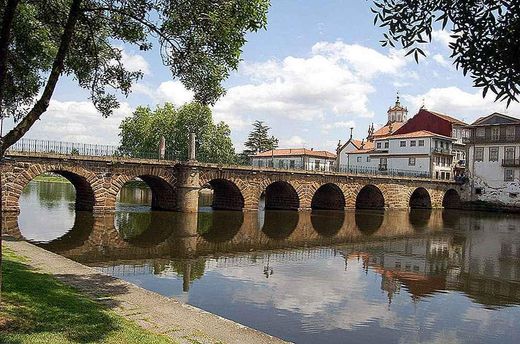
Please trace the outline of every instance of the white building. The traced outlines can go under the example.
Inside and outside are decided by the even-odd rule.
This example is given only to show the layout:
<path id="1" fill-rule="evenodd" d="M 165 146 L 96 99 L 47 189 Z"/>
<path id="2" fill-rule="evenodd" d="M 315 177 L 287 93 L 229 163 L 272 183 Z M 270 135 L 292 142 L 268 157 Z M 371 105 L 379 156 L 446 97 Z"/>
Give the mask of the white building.
<path id="1" fill-rule="evenodd" d="M 472 201 L 484 201 L 506 206 L 520 207 L 520 119 L 498 113 L 494 113 L 488 116 L 482 117 L 465 128 L 469 130 L 469 136 L 466 141 L 468 156 L 468 175 L 471 187 L 470 194 Z"/>
<path id="2" fill-rule="evenodd" d="M 257 154 L 251 158 L 252 166 L 259 167 L 267 167 L 285 169 L 310 170 L 321 171 L 333 171 L 336 159 L 336 155 L 327 151 L 317 151 L 312 149 L 298 148 L 296 149 L 279 149 L 271 150 Z"/>
<path id="3" fill-rule="evenodd" d="M 453 176 L 452 168 L 453 160 L 453 146 L 455 139 L 437 134 L 427 131 L 422 130 L 420 131 L 397 135 L 393 135 L 374 139 L 373 148 L 358 150 L 347 153 L 349 165 L 344 167 L 340 165 L 340 169 L 348 170 L 353 172 L 367 170 L 376 170 L 382 173 L 386 171 L 396 174 L 415 176 L 426 176 L 437 179 L 450 180 Z"/>

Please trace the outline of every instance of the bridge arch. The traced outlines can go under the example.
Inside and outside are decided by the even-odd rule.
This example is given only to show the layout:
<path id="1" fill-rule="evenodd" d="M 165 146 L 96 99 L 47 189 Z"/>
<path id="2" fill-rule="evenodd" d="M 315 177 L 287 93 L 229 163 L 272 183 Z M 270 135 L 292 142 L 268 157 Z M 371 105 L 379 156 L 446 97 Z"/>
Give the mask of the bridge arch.
<path id="1" fill-rule="evenodd" d="M 298 210 L 300 207 L 300 198 L 296 190 L 289 182 L 285 181 L 274 181 L 266 187 L 264 192 L 262 194 L 265 200 L 265 210 Z"/>
<path id="2" fill-rule="evenodd" d="M 460 208 L 461 204 L 461 199 L 460 195 L 455 189 L 451 188 L 446 191 L 443 197 L 442 204 L 443 207 L 447 209 L 455 209 Z"/>
<path id="3" fill-rule="evenodd" d="M 332 183 L 327 183 L 320 186 L 315 192 L 312 198 L 311 203 L 311 208 L 318 210 L 344 210 L 346 205 L 345 197 L 342 190 L 336 184 Z"/>
<path id="4" fill-rule="evenodd" d="M 163 211 L 175 210 L 176 206 L 176 191 L 174 187 L 175 180 L 173 176 L 156 172 L 154 171 L 142 170 L 132 174 L 124 175 L 120 175 L 114 178 L 111 184 L 108 193 L 111 197 L 107 201 L 106 205 L 108 209 L 114 209 L 117 198 L 124 186 L 126 184 L 131 181 L 140 179 L 145 183 L 150 190 L 152 195 L 150 204 L 152 210 Z"/>
<path id="5" fill-rule="evenodd" d="M 79 211 L 93 211 L 95 206 L 99 204 L 103 198 L 103 191 L 101 186 L 97 183 L 98 179 L 94 173 L 77 166 L 34 164 L 28 168 L 18 173 L 11 174 L 4 182 L 2 193 L 3 210 L 19 212 L 20 209 L 19 204 L 20 197 L 25 187 L 36 177 L 45 173 L 52 173 L 57 174 L 65 178 L 74 186 L 76 198 L 75 203 L 75 209 Z"/>
<path id="6" fill-rule="evenodd" d="M 244 197 L 240 189 L 237 184 L 230 180 L 219 178 L 213 179 L 201 186 L 213 190 L 212 205 L 213 210 L 234 210 L 238 211 L 243 209 L 245 205 Z"/>
<path id="7" fill-rule="evenodd" d="M 358 193 L 356 197 L 356 209 L 385 209 L 385 199 L 381 190 L 376 186 L 372 184 L 364 186 Z"/>
<path id="8" fill-rule="evenodd" d="M 423 187 L 417 187 L 411 194 L 409 200 L 409 207 L 415 209 L 431 209 L 432 207 L 432 201 L 429 192 Z"/>

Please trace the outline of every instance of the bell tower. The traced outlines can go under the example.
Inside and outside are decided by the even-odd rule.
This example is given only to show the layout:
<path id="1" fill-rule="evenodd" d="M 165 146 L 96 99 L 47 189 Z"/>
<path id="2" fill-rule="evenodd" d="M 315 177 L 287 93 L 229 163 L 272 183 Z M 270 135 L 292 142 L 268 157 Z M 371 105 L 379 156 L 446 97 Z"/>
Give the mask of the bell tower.
<path id="1" fill-rule="evenodd" d="M 398 122 L 402 123 L 407 121 L 407 117 L 408 111 L 406 107 L 401 106 L 399 92 L 397 92 L 397 94 L 396 101 L 394 106 L 389 108 L 387 112 L 388 116 L 388 120 L 387 125 L 391 123 Z"/>

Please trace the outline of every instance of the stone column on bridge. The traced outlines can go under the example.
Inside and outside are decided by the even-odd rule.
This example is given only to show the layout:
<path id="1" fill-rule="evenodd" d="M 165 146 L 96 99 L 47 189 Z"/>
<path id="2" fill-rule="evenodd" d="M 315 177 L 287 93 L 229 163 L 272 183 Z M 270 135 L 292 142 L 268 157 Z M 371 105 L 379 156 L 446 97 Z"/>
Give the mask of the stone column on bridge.
<path id="1" fill-rule="evenodd" d="M 196 165 L 190 164 L 177 165 L 177 210 L 181 212 L 190 213 L 198 212 L 198 203 L 200 186 L 199 179 L 200 172 Z"/>

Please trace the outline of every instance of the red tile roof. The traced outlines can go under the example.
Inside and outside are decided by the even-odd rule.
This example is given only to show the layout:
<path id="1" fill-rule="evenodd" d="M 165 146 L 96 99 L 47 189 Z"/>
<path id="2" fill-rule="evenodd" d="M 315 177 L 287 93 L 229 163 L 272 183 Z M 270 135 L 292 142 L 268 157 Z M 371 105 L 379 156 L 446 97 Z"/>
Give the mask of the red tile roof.
<path id="1" fill-rule="evenodd" d="M 434 111 L 424 109 L 427 111 L 445 120 L 450 122 L 450 123 L 462 125 L 466 125 L 468 124 L 464 122 L 453 117 Z"/>
<path id="2" fill-rule="evenodd" d="M 304 148 L 297 148 L 295 149 L 279 149 L 271 150 L 254 155 L 253 157 L 262 157 L 285 156 L 310 156 L 324 158 L 335 159 L 337 155 L 327 151 L 312 150 Z"/>
<path id="3" fill-rule="evenodd" d="M 394 132 L 400 128 L 406 123 L 403 122 L 394 122 L 386 125 L 374 132 L 373 137 L 376 138 L 387 136 L 391 135 Z M 392 133 L 390 131 L 390 126 L 392 129 Z"/>

